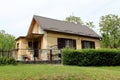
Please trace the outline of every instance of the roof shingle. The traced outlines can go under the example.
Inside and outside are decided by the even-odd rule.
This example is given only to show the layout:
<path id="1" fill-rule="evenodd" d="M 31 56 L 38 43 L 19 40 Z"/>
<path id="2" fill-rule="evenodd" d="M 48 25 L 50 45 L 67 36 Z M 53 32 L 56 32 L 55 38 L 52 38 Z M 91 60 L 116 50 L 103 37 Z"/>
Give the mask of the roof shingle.
<path id="1" fill-rule="evenodd" d="M 98 38 L 100 38 L 100 36 L 94 31 L 88 27 L 84 25 L 72 23 L 65 21 L 64 21 L 53 19 L 48 18 L 34 15 L 34 17 L 33 17 L 41 27 L 43 30 L 46 30 L 58 32 L 66 33 L 78 35 L 91 37 Z"/>

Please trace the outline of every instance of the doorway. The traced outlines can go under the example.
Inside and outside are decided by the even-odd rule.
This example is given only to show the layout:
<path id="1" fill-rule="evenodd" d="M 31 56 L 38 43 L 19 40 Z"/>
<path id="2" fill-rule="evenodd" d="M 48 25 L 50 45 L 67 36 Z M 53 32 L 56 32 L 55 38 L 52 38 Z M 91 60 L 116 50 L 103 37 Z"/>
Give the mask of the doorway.
<path id="1" fill-rule="evenodd" d="M 39 47 L 39 42 L 38 41 L 34 41 L 33 44 L 34 56 L 34 60 L 37 56 L 38 59 L 39 55 L 39 50 L 38 45 Z"/>

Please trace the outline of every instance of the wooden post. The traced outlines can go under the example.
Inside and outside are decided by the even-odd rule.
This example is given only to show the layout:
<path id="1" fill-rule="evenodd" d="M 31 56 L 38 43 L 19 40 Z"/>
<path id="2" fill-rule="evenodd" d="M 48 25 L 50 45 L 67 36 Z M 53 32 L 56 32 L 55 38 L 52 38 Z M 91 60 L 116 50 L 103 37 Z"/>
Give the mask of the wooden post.
<path id="1" fill-rule="evenodd" d="M 50 49 L 50 61 L 52 64 L 52 49 Z"/>
<path id="2" fill-rule="evenodd" d="M 62 63 L 62 50 L 60 50 L 60 63 Z"/>

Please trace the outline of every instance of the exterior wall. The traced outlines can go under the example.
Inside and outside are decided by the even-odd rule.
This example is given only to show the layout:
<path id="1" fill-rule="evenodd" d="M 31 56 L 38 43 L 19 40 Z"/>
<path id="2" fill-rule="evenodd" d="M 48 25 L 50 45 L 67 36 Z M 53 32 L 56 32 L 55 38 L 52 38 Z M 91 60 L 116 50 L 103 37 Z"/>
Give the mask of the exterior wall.
<path id="1" fill-rule="evenodd" d="M 41 49 L 47 49 L 47 41 L 48 43 L 47 38 L 47 34 L 46 31 L 41 40 Z"/>
<path id="2" fill-rule="evenodd" d="M 33 54 L 34 56 L 34 50 L 30 50 L 28 46 L 28 42 L 33 40 L 29 40 L 24 38 L 19 38 L 16 42 L 16 49 L 17 47 L 18 42 L 19 44 L 18 52 L 17 56 L 17 60 L 21 61 L 22 59 L 23 61 L 23 56 L 25 56 L 29 58 L 31 59 L 29 60 L 34 60 Z M 38 39 L 39 42 L 38 47 L 40 49 L 47 49 L 47 42 L 46 37 L 47 39 L 47 35 L 46 33 L 43 37 Z M 41 57 L 41 60 L 48 60 L 48 56 L 47 53 L 49 53 L 45 50 L 46 51 L 42 50 L 42 53 L 38 56 Z"/>
<path id="3" fill-rule="evenodd" d="M 28 41 L 26 39 L 22 38 L 17 41 L 16 42 L 16 46 L 17 48 L 17 43 L 19 43 L 19 49 L 27 49 L 28 47 Z"/>
<path id="4" fill-rule="evenodd" d="M 31 60 L 33 61 L 34 59 L 33 54 L 34 56 L 34 50 L 29 49 L 28 44 L 29 41 L 32 41 L 30 40 L 22 39 L 21 37 L 20 39 L 16 41 L 16 49 L 17 47 L 18 42 L 19 44 L 18 52 L 17 56 L 17 60 L 21 60 L 19 61 L 23 60 L 23 57 L 27 57 Z M 39 41 L 38 48 L 41 49 L 41 38 L 37 41 Z M 42 57 L 44 57 L 44 55 L 45 55 L 45 59 L 46 59 L 46 55 L 45 54 L 44 54 L 43 54 L 39 56 Z M 43 59 L 44 59 L 44 58 L 43 58 Z"/>
<path id="5" fill-rule="evenodd" d="M 49 32 L 47 34 L 47 41 L 48 41 L 47 45 L 48 43 L 47 47 L 48 49 L 52 47 L 57 49 L 57 38 L 65 38 L 72 39 L 76 40 L 76 49 L 81 49 L 81 41 L 83 40 L 94 41 L 95 43 L 95 47 L 96 49 L 100 48 L 100 40 L 98 39 L 90 38 L 78 36 L 66 34 L 61 33 Z"/>
<path id="6" fill-rule="evenodd" d="M 44 35 L 41 40 L 41 49 L 43 49 L 40 56 L 41 56 L 41 59 L 44 60 L 48 60 L 48 55 L 50 53 L 45 50 L 44 49 L 47 49 L 47 42 L 48 44 L 47 36 L 47 32 L 44 32 Z"/>
<path id="7" fill-rule="evenodd" d="M 98 39 L 84 37 L 78 36 L 67 34 L 52 32 L 45 32 L 44 36 L 41 38 L 40 37 L 39 44 L 39 49 L 42 49 L 42 51 L 40 55 L 40 59 L 43 60 L 48 60 L 48 54 L 51 52 L 48 50 L 47 52 L 46 49 L 58 49 L 57 48 L 57 38 L 65 38 L 72 39 L 76 40 L 76 49 L 81 49 L 81 42 L 82 40 L 93 41 L 95 42 L 95 47 L 96 49 L 100 48 L 100 40 Z M 32 49 L 32 51 L 28 50 L 28 41 L 30 41 L 25 39 L 25 38 L 21 38 L 16 41 L 16 46 L 17 48 L 17 43 L 19 43 L 18 56 L 18 60 L 23 60 L 23 57 L 24 55 L 30 58 L 30 60 L 34 60 L 33 56 L 34 52 Z"/>
<path id="8" fill-rule="evenodd" d="M 27 55 L 28 54 L 26 50 L 24 49 L 28 49 L 28 44 L 26 39 L 24 38 L 20 38 L 20 39 L 16 41 L 16 47 L 17 49 L 17 44 L 19 44 L 18 53 L 18 60 L 21 60 L 22 59 L 22 55 Z"/>
<path id="9" fill-rule="evenodd" d="M 35 23 L 33 28 L 32 33 L 39 33 L 39 27 L 37 23 Z"/>
<path id="10" fill-rule="evenodd" d="M 43 34 L 45 32 L 41 29 L 40 25 L 36 24 L 38 23 L 36 21 L 35 24 L 31 27 L 33 27 L 32 32 L 32 33 Z"/>

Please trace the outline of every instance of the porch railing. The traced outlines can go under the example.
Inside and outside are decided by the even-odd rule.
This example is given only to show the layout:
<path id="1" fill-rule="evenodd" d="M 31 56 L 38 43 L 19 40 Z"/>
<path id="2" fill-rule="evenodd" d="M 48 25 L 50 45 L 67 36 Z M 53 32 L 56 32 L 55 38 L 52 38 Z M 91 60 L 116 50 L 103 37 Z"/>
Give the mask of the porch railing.
<path id="1" fill-rule="evenodd" d="M 17 50 L 15 49 L 13 50 L 0 50 L 0 57 L 12 57 L 16 59 L 17 59 Z"/>
<path id="2" fill-rule="evenodd" d="M 0 51 L 0 57 L 2 57 L 6 56 L 15 58 L 17 61 L 48 61 L 52 63 L 54 61 L 61 61 L 61 54 L 62 50 L 56 49 L 33 49 L 35 50 L 31 49 L 17 49 L 13 50 L 5 51 Z"/>

